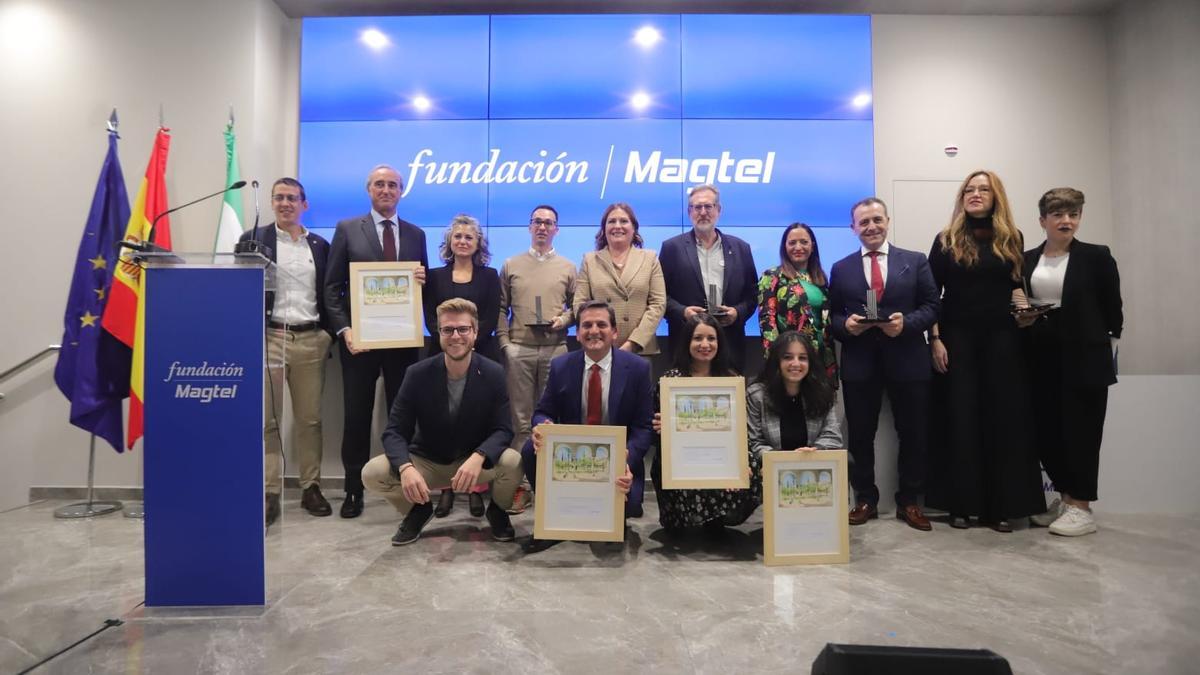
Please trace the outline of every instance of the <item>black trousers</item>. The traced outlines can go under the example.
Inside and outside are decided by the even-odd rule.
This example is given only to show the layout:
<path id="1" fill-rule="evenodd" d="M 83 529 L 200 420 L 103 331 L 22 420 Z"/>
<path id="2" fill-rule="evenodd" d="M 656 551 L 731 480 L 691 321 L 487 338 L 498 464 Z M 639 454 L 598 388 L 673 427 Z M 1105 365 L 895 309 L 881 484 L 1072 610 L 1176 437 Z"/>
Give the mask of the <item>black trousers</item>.
<path id="1" fill-rule="evenodd" d="M 842 381 L 843 397 L 847 420 L 849 453 L 853 459 L 849 472 L 850 483 L 856 495 L 856 501 L 878 505 L 879 491 L 875 481 L 875 439 L 883 395 L 886 390 L 892 408 L 895 428 L 899 439 L 898 471 L 899 483 L 895 499 L 898 506 L 902 507 L 917 503 L 924 490 L 929 388 L 928 381 L 886 381 L 880 378 L 861 382 Z"/>
<path id="2" fill-rule="evenodd" d="M 1036 367 L 1032 370 L 1036 444 L 1042 465 L 1058 491 L 1078 500 L 1094 501 L 1098 498 L 1097 491 L 1099 458 L 1108 399 L 1108 386 L 1101 384 L 1082 384 L 1064 372 L 1062 355 L 1056 345 L 1049 345 L 1033 353 L 1031 360 Z"/>
<path id="3" fill-rule="evenodd" d="M 339 340 L 339 354 L 342 367 L 344 419 L 341 453 L 345 476 L 345 492 L 359 494 L 363 492 L 361 473 L 370 456 L 372 424 L 377 380 L 382 372 L 387 409 L 391 410 L 408 367 L 416 362 L 419 350 L 415 348 L 395 349 L 378 349 L 351 355 L 343 340 Z"/>

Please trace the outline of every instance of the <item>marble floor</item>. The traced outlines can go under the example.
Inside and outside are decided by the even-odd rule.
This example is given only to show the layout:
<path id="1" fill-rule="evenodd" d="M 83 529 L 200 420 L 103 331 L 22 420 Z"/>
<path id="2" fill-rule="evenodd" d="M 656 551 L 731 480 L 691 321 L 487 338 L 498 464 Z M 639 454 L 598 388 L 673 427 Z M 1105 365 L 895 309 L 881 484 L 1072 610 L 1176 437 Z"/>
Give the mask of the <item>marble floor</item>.
<path id="1" fill-rule="evenodd" d="M 433 520 L 420 541 L 403 548 L 388 545 L 399 519 L 382 500 L 368 499 L 366 513 L 357 521 L 309 517 L 294 498 L 285 502 L 284 519 L 268 534 L 268 605 L 262 609 L 146 610 L 142 602 L 142 524 L 117 515 L 86 521 L 56 521 L 51 511 L 64 502 L 44 501 L 0 515 L 0 672 L 19 672 L 101 628 L 107 618 L 124 620 L 39 667 L 36 673 L 624 673 L 806 672 L 825 642 L 989 648 L 1006 657 L 1016 673 L 1193 673 L 1200 662 L 1200 518 L 1103 515 L 1099 534 L 1077 539 L 1055 538 L 1042 528 L 1001 535 L 986 529 L 955 531 L 940 523 L 928 534 L 916 533 L 890 517 L 852 529 L 850 565 L 767 569 L 761 562 L 761 516 L 715 540 L 667 537 L 659 528 L 651 494 L 646 516 L 633 524 L 624 546 L 566 543 L 527 557 L 515 545 L 492 543 L 482 520 L 470 517 L 463 499 L 449 519 Z M 514 519 L 520 536 L 532 527 L 532 511 Z"/>

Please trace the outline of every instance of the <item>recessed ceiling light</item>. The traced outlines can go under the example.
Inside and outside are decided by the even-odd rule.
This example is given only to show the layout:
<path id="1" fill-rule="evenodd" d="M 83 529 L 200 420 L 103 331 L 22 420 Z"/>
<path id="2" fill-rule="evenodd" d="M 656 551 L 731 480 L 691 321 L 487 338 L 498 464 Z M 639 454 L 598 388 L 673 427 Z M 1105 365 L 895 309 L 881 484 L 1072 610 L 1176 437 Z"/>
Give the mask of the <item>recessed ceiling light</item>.
<path id="1" fill-rule="evenodd" d="M 390 44 L 389 38 L 383 33 L 377 29 L 371 28 L 362 31 L 360 35 L 360 40 L 363 44 L 372 49 L 377 51 L 382 49 Z"/>
<path id="2" fill-rule="evenodd" d="M 867 93 L 860 93 L 852 99 L 852 105 L 857 108 L 863 108 L 870 104 L 872 100 L 871 94 Z"/>
<path id="3" fill-rule="evenodd" d="M 659 30 L 651 26 L 644 26 L 635 32 L 634 39 L 639 45 L 645 48 L 649 48 L 653 46 L 662 39 L 662 35 Z"/>
<path id="4" fill-rule="evenodd" d="M 644 92 L 637 92 L 630 98 L 630 103 L 635 110 L 644 110 L 650 106 L 651 102 L 650 96 Z"/>
<path id="5" fill-rule="evenodd" d="M 423 95 L 418 95 L 413 98 L 412 103 L 415 109 L 420 112 L 428 111 L 432 106 L 430 99 Z"/>

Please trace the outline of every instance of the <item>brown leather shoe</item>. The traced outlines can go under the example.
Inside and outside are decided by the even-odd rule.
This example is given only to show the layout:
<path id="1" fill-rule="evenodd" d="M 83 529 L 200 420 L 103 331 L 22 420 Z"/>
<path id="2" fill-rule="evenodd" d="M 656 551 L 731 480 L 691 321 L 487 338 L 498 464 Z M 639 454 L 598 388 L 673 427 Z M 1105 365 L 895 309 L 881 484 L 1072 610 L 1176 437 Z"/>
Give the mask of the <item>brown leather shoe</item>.
<path id="1" fill-rule="evenodd" d="M 874 519 L 878 518 L 878 512 L 877 507 L 865 502 L 859 502 L 849 513 L 848 520 L 850 525 L 860 525 L 864 524 L 870 519 Z"/>
<path id="2" fill-rule="evenodd" d="M 912 504 L 904 507 L 897 507 L 896 517 L 903 521 L 914 529 L 922 531 L 932 531 L 932 526 L 929 520 L 923 513 L 919 505 Z"/>

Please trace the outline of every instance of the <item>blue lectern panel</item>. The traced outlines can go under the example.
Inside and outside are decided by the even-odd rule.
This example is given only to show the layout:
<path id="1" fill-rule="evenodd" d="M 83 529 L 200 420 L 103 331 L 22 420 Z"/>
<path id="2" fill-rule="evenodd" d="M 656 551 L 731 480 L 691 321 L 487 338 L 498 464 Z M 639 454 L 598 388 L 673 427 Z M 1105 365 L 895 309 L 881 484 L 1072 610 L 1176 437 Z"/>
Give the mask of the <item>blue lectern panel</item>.
<path id="1" fill-rule="evenodd" d="M 144 470 L 146 604 L 150 606 L 211 605 L 262 605 L 265 599 L 263 465 L 263 271 L 257 268 L 158 268 L 147 271 L 146 314 Z"/>

